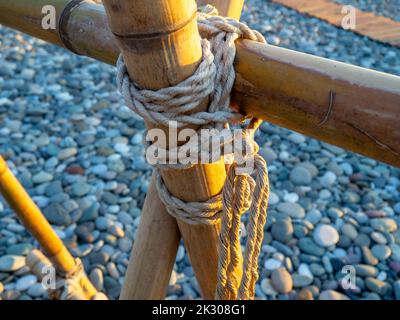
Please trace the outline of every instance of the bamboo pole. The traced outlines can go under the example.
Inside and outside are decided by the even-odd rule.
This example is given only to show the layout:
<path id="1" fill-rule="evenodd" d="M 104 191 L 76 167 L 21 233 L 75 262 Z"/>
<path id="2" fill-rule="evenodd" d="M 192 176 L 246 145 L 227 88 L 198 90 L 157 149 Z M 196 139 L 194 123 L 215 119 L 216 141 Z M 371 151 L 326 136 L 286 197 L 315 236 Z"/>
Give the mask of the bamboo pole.
<path id="1" fill-rule="evenodd" d="M 197 0 L 198 7 L 199 6 L 209 4 L 213 5 L 214 7 L 218 9 L 220 15 L 223 16 L 234 18 L 238 20 L 240 20 L 241 12 L 242 14 L 242 9 L 244 4 L 244 0 Z"/>
<path id="2" fill-rule="evenodd" d="M 246 40 L 237 42 L 237 55 L 235 65 L 237 75 L 233 93 L 233 100 L 239 102 L 241 110 L 249 115 L 257 116 L 274 124 L 291 129 L 312 137 L 395 166 L 400 167 L 400 128 L 398 121 L 400 114 L 400 77 L 294 51 L 269 45 L 263 45 Z M 102 6 L 85 2 L 72 12 L 65 29 L 68 39 L 77 52 L 110 64 L 115 64 L 119 50 L 106 22 L 106 16 Z M 46 0 L 27 1 L 0 0 L 0 23 L 42 39 L 63 46 L 61 40 L 54 40 L 54 31 L 40 31 L 41 5 L 46 4 Z M 24 5 L 33 5 L 35 9 L 24 11 Z M 68 0 L 57 0 L 65 6 Z"/>
<path id="3" fill-rule="evenodd" d="M 130 76 L 142 87 L 153 89 L 157 89 L 173 85 L 183 80 L 192 74 L 201 60 L 202 54 L 196 19 L 196 6 L 194 1 L 176 1 L 166 0 L 150 3 L 144 0 L 132 1 L 118 1 L 108 0 L 104 2 L 109 19 L 111 29 L 118 39 Z M 213 298 L 215 290 L 218 259 L 217 243 L 219 226 L 190 226 L 178 220 L 179 229 L 181 233 L 204 298 Z M 168 189 L 175 196 L 186 201 L 203 201 L 221 192 L 226 176 L 224 164 L 222 158 L 219 162 L 207 165 L 196 166 L 186 170 L 163 170 L 161 173 Z M 137 260 L 142 256 L 151 254 L 157 260 L 160 251 L 168 251 L 176 253 L 176 248 L 163 246 L 146 253 L 144 249 L 151 246 L 147 242 L 162 240 L 172 232 L 163 225 L 158 226 L 162 232 L 150 235 L 145 225 L 141 222 L 139 235 L 144 236 L 136 240 L 143 245 L 134 247 L 131 262 L 127 272 L 126 281 L 121 297 L 123 299 L 132 299 L 147 292 L 147 283 L 142 287 L 137 285 L 133 287 L 132 283 L 136 278 L 154 274 L 169 275 L 171 270 L 165 270 L 143 268 Z M 143 218 L 152 217 L 152 227 L 156 223 L 159 216 L 168 214 L 160 207 L 158 211 L 145 207 L 142 213 Z M 155 189 L 147 194 L 146 202 L 152 203 L 160 201 Z M 208 101 L 204 101 L 199 108 L 206 110 Z M 157 283 L 158 291 L 164 290 L 163 283 Z M 129 39 L 135 39 L 134 47 Z M 155 298 L 149 294 L 147 298 Z M 168 146 L 173 147 L 175 142 Z"/>
<path id="4" fill-rule="evenodd" d="M 63 273 L 68 273 L 75 268 L 75 260 L 69 252 L 39 209 L 27 193 L 8 167 L 4 159 L 0 155 L 0 193 L 15 212 L 26 228 L 39 243 L 49 258 L 54 264 L 57 270 Z M 84 276 L 80 284 L 89 300 L 97 293 L 97 291 L 88 278 Z"/>

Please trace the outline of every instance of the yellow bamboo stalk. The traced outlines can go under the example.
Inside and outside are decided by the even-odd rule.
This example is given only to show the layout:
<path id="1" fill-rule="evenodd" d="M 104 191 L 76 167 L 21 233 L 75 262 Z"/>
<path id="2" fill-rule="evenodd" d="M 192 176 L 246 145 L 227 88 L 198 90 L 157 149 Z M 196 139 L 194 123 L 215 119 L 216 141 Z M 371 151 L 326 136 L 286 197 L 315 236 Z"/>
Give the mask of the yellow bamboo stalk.
<path id="1" fill-rule="evenodd" d="M 75 268 L 75 260 L 69 252 L 39 209 L 27 193 L 8 167 L 4 159 L 0 155 L 0 192 L 27 229 L 39 243 L 44 250 L 46 254 L 55 266 L 57 270 L 63 273 L 68 273 Z M 86 276 L 82 280 L 81 285 L 88 299 L 91 299 L 97 292 L 95 288 Z"/>

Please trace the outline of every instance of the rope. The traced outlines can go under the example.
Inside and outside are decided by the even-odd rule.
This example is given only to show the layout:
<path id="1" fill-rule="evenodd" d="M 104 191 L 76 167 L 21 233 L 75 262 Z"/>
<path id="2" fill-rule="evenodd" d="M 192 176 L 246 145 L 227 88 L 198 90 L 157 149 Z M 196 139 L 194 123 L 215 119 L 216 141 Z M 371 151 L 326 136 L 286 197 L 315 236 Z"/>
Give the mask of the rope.
<path id="1" fill-rule="evenodd" d="M 237 20 L 217 16 L 217 9 L 207 4 L 198 14 L 198 27 L 202 38 L 201 42 L 203 55 L 202 60 L 194 74 L 177 85 L 155 91 L 142 89 L 130 79 L 122 55 L 117 61 L 117 83 L 128 107 L 154 125 L 171 126 L 171 121 L 177 129 L 190 125 L 196 125 L 202 128 L 215 128 L 219 130 L 217 142 L 222 150 L 235 139 L 241 138 L 242 148 L 235 150 L 230 158 L 226 181 L 221 193 L 203 202 L 186 202 L 171 195 L 165 185 L 160 173 L 160 169 L 187 169 L 194 164 L 170 164 L 150 163 L 155 166 L 156 184 L 160 198 L 171 215 L 190 224 L 203 224 L 212 225 L 221 221 L 221 229 L 219 245 L 218 282 L 215 295 L 216 299 L 254 299 L 255 284 L 258 278 L 258 258 L 263 237 L 269 193 L 268 173 L 265 160 L 257 154 L 259 148 L 254 140 L 254 134 L 261 122 L 253 118 L 246 130 L 242 130 L 240 135 L 232 134 L 231 139 L 222 139 L 230 129 L 229 124 L 237 124 L 245 120 L 244 116 L 230 108 L 230 96 L 235 79 L 234 61 L 236 53 L 235 40 L 242 38 L 265 43 L 263 36 Z M 242 279 L 237 279 L 234 270 L 241 264 L 240 227 L 240 218 L 247 211 L 249 212 L 248 233 L 244 255 Z M 209 153 L 209 142 L 200 139 L 172 149 L 178 154 L 186 156 L 184 147 L 197 146 L 198 155 Z M 249 171 L 238 165 L 238 157 L 254 161 L 254 179 Z M 208 96 L 210 103 L 207 111 L 190 113 Z"/>
<path id="2" fill-rule="evenodd" d="M 59 296 L 60 300 L 89 300 L 82 286 L 82 281 L 86 276 L 83 265 L 80 259 L 78 257 L 75 261 L 75 266 L 70 272 L 63 274 L 58 271 L 58 275 L 55 288 L 52 293 L 56 296 Z M 97 292 L 90 300 L 108 300 L 107 296 L 101 292 Z"/>

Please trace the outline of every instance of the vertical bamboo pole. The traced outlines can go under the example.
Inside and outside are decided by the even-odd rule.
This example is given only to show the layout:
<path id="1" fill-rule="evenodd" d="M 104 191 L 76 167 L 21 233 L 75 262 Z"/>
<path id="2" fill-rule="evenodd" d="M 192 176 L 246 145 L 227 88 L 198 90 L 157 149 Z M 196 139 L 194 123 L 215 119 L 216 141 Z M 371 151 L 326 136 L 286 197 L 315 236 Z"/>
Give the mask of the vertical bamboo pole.
<path id="1" fill-rule="evenodd" d="M 244 0 L 198 0 L 197 2 L 199 6 L 202 5 L 210 4 L 217 8 L 219 12 L 220 15 L 223 16 L 234 18 L 238 20 L 240 19 L 241 14 L 244 2 Z"/>
<path id="2" fill-rule="evenodd" d="M 62 272 L 67 273 L 74 269 L 75 265 L 75 260 L 69 252 L 39 209 L 27 193 L 8 167 L 4 159 L 0 155 L 0 192 L 9 205 L 10 205 L 29 232 L 34 236 L 44 250 L 47 255 L 54 264 L 57 270 Z M 98 292 L 86 276 L 81 283 L 83 289 L 88 298 L 90 299 Z"/>
<path id="3" fill-rule="evenodd" d="M 104 3 L 112 32 L 116 35 L 130 75 L 142 87 L 156 89 L 176 84 L 192 74 L 201 60 L 202 55 L 196 19 L 196 7 L 194 1 L 178 1 L 166 0 L 150 3 L 144 0 L 130 1 L 105 0 Z M 120 299 L 158 299 L 164 297 L 165 289 L 173 264 L 179 237 L 174 226 L 174 220 L 169 217 L 159 199 L 152 181 L 142 214 L 142 219 L 132 252 L 131 262 L 128 268 L 124 287 Z M 179 220 L 178 225 L 204 297 L 209 299 L 214 297 L 218 255 L 217 246 L 219 226 L 189 226 Z M 220 192 L 226 177 L 224 164 L 222 160 L 214 164 L 198 166 L 184 171 L 169 170 L 162 172 L 163 178 L 171 193 L 186 201 L 203 201 Z M 209 101 L 205 101 L 200 107 L 205 110 Z M 162 252 L 166 261 L 160 261 Z M 153 234 L 148 230 L 158 230 Z"/>

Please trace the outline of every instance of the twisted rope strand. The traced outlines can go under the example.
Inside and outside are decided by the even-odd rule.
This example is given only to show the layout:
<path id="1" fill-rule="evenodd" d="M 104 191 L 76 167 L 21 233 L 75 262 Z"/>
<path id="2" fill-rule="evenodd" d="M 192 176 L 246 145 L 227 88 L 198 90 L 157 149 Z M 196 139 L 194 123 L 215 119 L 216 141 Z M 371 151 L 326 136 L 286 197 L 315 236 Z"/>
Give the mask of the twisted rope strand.
<path id="1" fill-rule="evenodd" d="M 202 41 L 203 58 L 194 74 L 175 86 L 154 91 L 142 89 L 130 80 L 122 55 L 117 61 L 117 83 L 128 107 L 152 124 L 168 126 L 173 120 L 175 128 L 181 128 L 190 125 L 197 125 L 201 128 L 213 127 L 221 131 L 218 135 L 217 143 L 221 150 L 226 150 L 233 140 L 239 138 L 242 142 L 240 151 L 245 150 L 244 154 L 239 154 L 236 149 L 229 156 L 231 163 L 222 192 L 204 202 L 185 202 L 173 196 L 166 187 L 160 173 L 161 168 L 187 169 L 192 164 L 155 164 L 156 186 L 161 199 L 172 216 L 190 224 L 205 224 L 212 225 L 221 221 L 221 229 L 219 242 L 218 275 L 218 282 L 215 294 L 216 299 L 254 299 L 255 284 L 258 278 L 258 257 L 262 242 L 269 194 L 268 175 L 265 161 L 257 153 L 259 148 L 254 140 L 254 133 L 260 122 L 253 119 L 249 126 L 251 133 L 244 132 L 227 139 L 222 129 L 229 129 L 229 123 L 238 123 L 244 120 L 243 116 L 230 108 L 230 97 L 235 79 L 234 61 L 236 53 L 235 41 L 240 38 L 266 43 L 263 36 L 237 20 L 217 16 L 218 12 L 214 7 L 207 5 L 198 14 L 198 26 Z M 244 256 L 242 279 L 237 279 L 235 272 L 241 262 L 240 227 L 240 220 L 245 211 L 249 211 L 248 234 Z M 171 149 L 182 157 L 186 155 L 185 148 L 197 145 L 198 160 L 201 155 L 209 154 L 210 142 L 200 139 L 196 141 L 189 141 L 184 145 Z M 240 168 L 237 164 L 239 155 L 246 160 L 253 160 L 255 167 L 255 181 L 248 172 L 237 173 Z M 206 97 L 210 97 L 208 111 L 192 112 Z M 158 153 L 166 155 L 160 160 L 168 160 L 165 151 L 160 149 Z"/>

